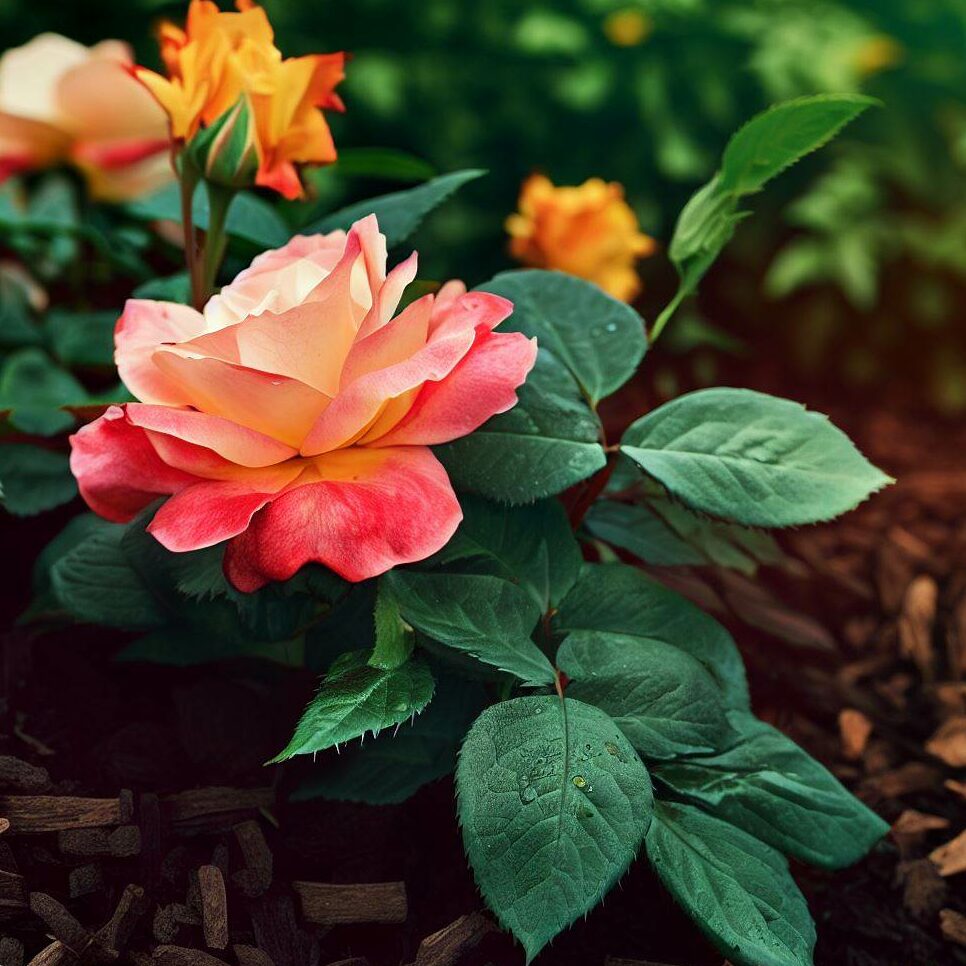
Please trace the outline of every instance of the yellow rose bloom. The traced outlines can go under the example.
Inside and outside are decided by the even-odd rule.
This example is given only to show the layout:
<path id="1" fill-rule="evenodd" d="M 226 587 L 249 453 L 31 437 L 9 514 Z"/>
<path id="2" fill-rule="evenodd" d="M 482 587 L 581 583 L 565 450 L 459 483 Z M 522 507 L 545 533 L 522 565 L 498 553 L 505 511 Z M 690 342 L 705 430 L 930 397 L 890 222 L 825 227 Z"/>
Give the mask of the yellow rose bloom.
<path id="1" fill-rule="evenodd" d="M 274 43 L 274 32 L 263 9 L 249 0 L 236 0 L 237 12 L 222 12 L 212 0 L 192 0 L 184 30 L 170 23 L 163 24 L 158 35 L 167 78 L 139 66 L 135 75 L 149 89 L 168 114 L 174 139 L 188 142 L 202 128 L 212 124 L 246 98 L 253 122 L 251 135 L 259 162 L 254 183 L 277 190 L 287 198 L 300 197 L 303 188 L 295 165 L 305 163 L 330 163 L 336 159 L 336 149 L 321 109 L 344 110 L 342 102 L 333 89 L 344 77 L 344 52 L 285 59 Z"/>
<path id="2" fill-rule="evenodd" d="M 614 297 L 629 302 L 640 292 L 642 286 L 635 261 L 653 253 L 657 247 L 654 240 L 640 231 L 637 217 L 625 200 L 623 185 L 593 177 L 577 187 L 557 187 L 545 176 L 537 174 L 524 181 L 518 203 L 519 211 L 507 218 L 506 227 L 509 234 L 511 254 L 524 264 L 533 267 L 558 270 L 592 281 Z"/>

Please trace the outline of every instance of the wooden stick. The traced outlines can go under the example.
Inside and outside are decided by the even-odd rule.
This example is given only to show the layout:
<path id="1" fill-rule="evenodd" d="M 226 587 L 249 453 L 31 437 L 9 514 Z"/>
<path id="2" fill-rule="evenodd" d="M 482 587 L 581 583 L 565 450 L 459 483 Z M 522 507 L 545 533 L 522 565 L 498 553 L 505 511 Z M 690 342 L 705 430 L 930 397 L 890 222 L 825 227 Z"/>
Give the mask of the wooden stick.
<path id="1" fill-rule="evenodd" d="M 461 917 L 437 932 L 425 938 L 420 944 L 414 966 L 454 966 L 463 960 L 465 954 L 479 943 L 485 935 L 494 928 L 491 922 L 479 913 L 473 913 Z"/>
<path id="2" fill-rule="evenodd" d="M 122 824 L 120 798 L 102 799 L 62 796 L 0 796 L 0 814 L 10 822 L 10 830 L 8 834 L 54 832 L 65 830 L 117 825 Z"/>
<path id="3" fill-rule="evenodd" d="M 206 944 L 209 948 L 222 950 L 226 948 L 228 943 L 228 930 L 227 899 L 224 878 L 219 868 L 214 865 L 206 865 L 198 869 L 198 881 L 201 903 L 203 930 Z"/>
<path id="4" fill-rule="evenodd" d="M 309 922 L 322 925 L 331 925 L 343 923 L 398 923 L 406 920 L 408 913 L 408 907 L 405 882 L 358 884 L 328 884 L 296 881 L 291 885 L 300 898 L 303 917 Z"/>

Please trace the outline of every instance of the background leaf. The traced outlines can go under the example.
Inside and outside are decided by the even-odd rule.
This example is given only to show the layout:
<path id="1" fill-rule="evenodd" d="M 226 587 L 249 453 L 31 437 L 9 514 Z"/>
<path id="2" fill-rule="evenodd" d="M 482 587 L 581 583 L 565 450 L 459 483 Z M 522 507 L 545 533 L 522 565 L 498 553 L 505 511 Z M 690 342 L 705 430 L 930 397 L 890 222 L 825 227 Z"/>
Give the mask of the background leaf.
<path id="1" fill-rule="evenodd" d="M 69 468 L 69 460 L 66 453 L 50 451 L 33 445 L 17 443 L 3 443 L 0 447 L 0 484 L 4 508 L 16 516 L 27 516 L 51 509 L 72 500 L 77 495 L 77 487 Z"/>

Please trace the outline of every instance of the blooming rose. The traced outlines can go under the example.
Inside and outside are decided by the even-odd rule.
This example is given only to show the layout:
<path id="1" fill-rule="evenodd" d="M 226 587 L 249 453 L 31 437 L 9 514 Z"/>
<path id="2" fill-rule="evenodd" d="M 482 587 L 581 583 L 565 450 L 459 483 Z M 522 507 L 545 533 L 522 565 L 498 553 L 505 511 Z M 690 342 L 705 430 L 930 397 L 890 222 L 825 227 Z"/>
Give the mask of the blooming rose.
<path id="1" fill-rule="evenodd" d="M 125 384 L 141 402 L 112 407 L 72 437 L 71 466 L 88 506 L 110 521 L 125 522 L 160 495 L 171 494 L 147 529 L 170 551 L 189 551 L 227 541 L 225 572 L 236 588 L 252 592 L 270 580 L 286 580 L 308 561 L 319 561 L 354 582 L 375 576 L 398 564 L 421 560 L 446 545 L 462 516 L 448 476 L 428 446 L 464 436 L 516 403 L 516 391 L 535 361 L 536 343 L 519 333 L 495 334 L 492 330 L 513 311 L 510 301 L 450 282 L 435 296 L 425 295 L 394 316 L 405 286 L 416 276 L 416 253 L 386 274 L 386 243 L 372 215 L 343 232 L 293 238 L 284 248 L 261 255 L 199 313 L 180 304 L 131 299 L 116 327 L 116 361 Z"/>
<path id="2" fill-rule="evenodd" d="M 138 67 L 135 75 L 152 92 L 169 116 L 173 138 L 188 142 L 204 126 L 210 126 L 244 99 L 247 104 L 246 118 L 251 117 L 250 139 L 259 160 L 254 183 L 276 190 L 287 198 L 299 197 L 303 191 L 296 164 L 333 162 L 337 152 L 321 109 L 345 110 L 334 88 L 344 77 L 344 52 L 284 59 L 274 44 L 274 33 L 263 9 L 249 0 L 236 0 L 238 13 L 221 12 L 212 0 L 191 0 L 185 30 L 166 22 L 160 30 L 161 52 L 169 77 Z"/>
<path id="3" fill-rule="evenodd" d="M 635 267 L 636 259 L 652 254 L 656 247 L 654 240 L 640 232 L 636 216 L 625 200 L 622 185 L 593 178 L 576 187 L 556 187 L 544 175 L 533 175 L 524 182 L 519 201 L 519 212 L 509 217 L 505 226 L 511 237 L 510 252 L 523 263 L 533 267 L 555 269 L 592 281 L 616 298 L 630 302 L 639 292 L 642 284 Z"/>
<path id="4" fill-rule="evenodd" d="M 33 170 L 70 160 L 84 172 L 94 197 L 118 201 L 151 192 L 172 176 L 168 153 L 170 144 L 164 112 L 128 72 L 133 62 L 126 44 L 108 40 L 89 48 L 57 34 L 41 34 L 22 47 L 9 50 L 0 58 L 0 179 L 20 171 Z"/>

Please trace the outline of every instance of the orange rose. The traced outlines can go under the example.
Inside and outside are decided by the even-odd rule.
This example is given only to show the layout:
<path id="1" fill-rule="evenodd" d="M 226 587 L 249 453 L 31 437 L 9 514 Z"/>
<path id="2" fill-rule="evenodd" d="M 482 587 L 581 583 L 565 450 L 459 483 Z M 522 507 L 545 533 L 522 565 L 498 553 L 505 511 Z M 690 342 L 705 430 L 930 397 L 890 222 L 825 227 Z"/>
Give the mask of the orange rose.
<path id="1" fill-rule="evenodd" d="M 163 112 L 128 72 L 133 63 L 126 44 L 109 40 L 88 48 L 58 34 L 41 34 L 22 47 L 10 49 L 0 59 L 0 177 L 70 161 L 84 172 L 94 198 L 119 201 L 153 191 L 171 177 L 168 150 L 170 142 Z"/>
<path id="2" fill-rule="evenodd" d="M 652 254 L 656 247 L 654 240 L 640 231 L 636 216 L 625 200 L 622 185 L 593 178 L 576 187 L 556 187 L 544 175 L 533 175 L 524 182 L 519 199 L 519 212 L 508 217 L 506 228 L 511 237 L 510 248 L 512 255 L 528 266 L 558 270 L 592 281 L 617 299 L 631 301 L 641 291 L 641 281 L 635 267 L 636 260 Z"/>
<path id="3" fill-rule="evenodd" d="M 191 0 L 185 30 L 165 23 L 160 30 L 161 52 L 169 77 L 138 67 L 135 74 L 154 95 L 170 118 L 172 137 L 188 142 L 201 128 L 211 126 L 245 98 L 252 127 L 247 135 L 259 160 L 254 183 L 274 189 L 287 198 L 299 197 L 303 191 L 296 164 L 333 162 L 337 153 L 322 109 L 345 109 L 334 89 L 344 76 L 345 55 L 340 53 L 284 59 L 274 44 L 273 30 L 263 9 L 248 0 L 237 0 L 238 13 L 222 13 L 212 0 Z"/>

